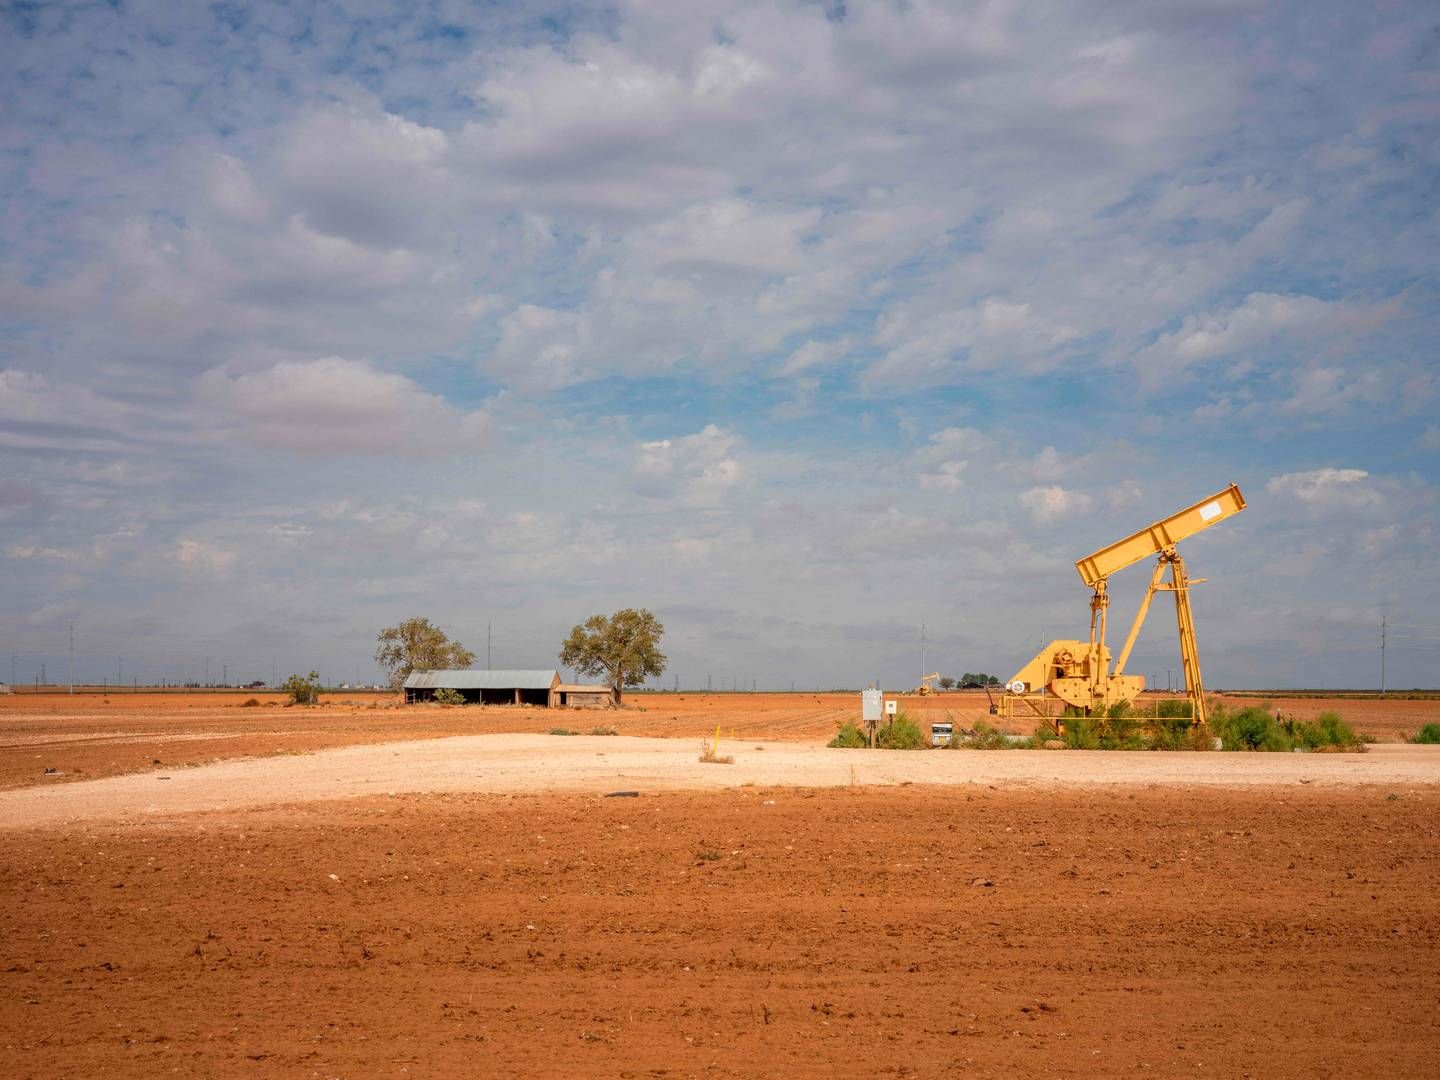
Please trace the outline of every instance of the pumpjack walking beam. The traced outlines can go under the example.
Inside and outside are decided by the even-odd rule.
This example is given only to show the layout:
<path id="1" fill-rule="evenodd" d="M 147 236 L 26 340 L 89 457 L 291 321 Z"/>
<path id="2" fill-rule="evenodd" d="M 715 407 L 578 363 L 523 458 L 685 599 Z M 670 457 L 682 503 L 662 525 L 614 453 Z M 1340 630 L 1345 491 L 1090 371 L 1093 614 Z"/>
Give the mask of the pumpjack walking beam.
<path id="1" fill-rule="evenodd" d="M 1097 643 L 1103 649 L 1110 575 L 1150 556 L 1159 555 L 1150 583 L 1112 673 L 1103 676 L 1107 681 L 1120 679 L 1156 591 L 1174 592 L 1183 672 L 1195 722 L 1204 725 L 1207 719 L 1202 677 L 1188 587 L 1205 579 L 1190 579 L 1177 543 L 1244 510 L 1247 504 L 1237 485 L 1232 484 L 1224 490 L 1077 561 L 1076 567 L 1081 579 L 1095 590 L 1092 600 L 1092 649 Z M 1162 581 L 1167 568 L 1171 577 L 1168 583 Z"/>
<path id="2" fill-rule="evenodd" d="M 1036 713 L 1052 698 L 1094 716 L 1121 702 L 1132 702 L 1144 687 L 1144 677 L 1123 674 L 1154 596 L 1159 590 L 1175 593 L 1183 670 L 1193 718 L 1200 724 L 1207 722 L 1202 679 L 1188 587 L 1204 580 L 1190 578 L 1177 546 L 1180 542 L 1245 509 L 1246 503 L 1237 486 L 1233 485 L 1076 562 L 1077 573 L 1092 591 L 1089 641 L 1067 639 L 1050 642 L 1006 684 L 1007 693 L 999 703 L 1000 714 L 1009 715 L 1022 703 Z M 1112 672 L 1107 641 L 1109 599 L 1108 582 L 1110 575 L 1151 556 L 1158 556 L 1149 585 Z"/>

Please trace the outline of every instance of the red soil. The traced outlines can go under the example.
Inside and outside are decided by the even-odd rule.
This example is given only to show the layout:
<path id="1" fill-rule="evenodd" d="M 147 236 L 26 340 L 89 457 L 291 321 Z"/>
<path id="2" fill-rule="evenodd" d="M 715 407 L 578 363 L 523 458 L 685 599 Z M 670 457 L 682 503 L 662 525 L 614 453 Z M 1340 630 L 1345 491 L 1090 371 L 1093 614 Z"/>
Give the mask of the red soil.
<path id="1" fill-rule="evenodd" d="M 137 826 L 6 833 L 0 871 L 0 1073 L 8 1077 L 297 1076 L 1090 1076 L 1419 1077 L 1440 1075 L 1439 795 L 1375 790 L 962 791 L 915 787 L 890 789 L 762 790 L 607 799 L 579 796 L 418 796 L 189 817 Z"/>

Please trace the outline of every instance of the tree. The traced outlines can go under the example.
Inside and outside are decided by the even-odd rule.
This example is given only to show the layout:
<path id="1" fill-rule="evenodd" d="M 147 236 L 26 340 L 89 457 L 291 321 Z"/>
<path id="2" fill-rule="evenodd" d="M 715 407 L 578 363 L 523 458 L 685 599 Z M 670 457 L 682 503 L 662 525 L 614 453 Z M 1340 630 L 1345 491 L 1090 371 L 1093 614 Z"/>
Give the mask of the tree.
<path id="1" fill-rule="evenodd" d="M 611 688 L 615 703 L 620 705 L 624 686 L 640 686 L 647 677 L 662 675 L 667 661 L 658 646 L 665 629 L 649 610 L 622 609 L 611 616 L 596 615 L 573 627 L 559 654 L 561 663 L 585 675 L 605 677 Z"/>
<path id="2" fill-rule="evenodd" d="M 300 705 L 313 705 L 318 704 L 321 687 L 318 673 L 312 670 L 306 678 L 294 673 L 281 685 L 280 689 L 289 695 L 293 704 Z"/>
<path id="3" fill-rule="evenodd" d="M 398 691 L 414 670 L 466 669 L 474 662 L 475 654 L 463 647 L 458 641 L 452 642 L 444 632 L 424 618 L 409 618 L 393 627 L 383 629 L 378 636 L 378 643 L 374 658 L 381 667 L 389 670 L 389 686 Z"/>
<path id="4" fill-rule="evenodd" d="M 949 677 L 942 677 L 939 681 L 940 687 L 945 690 L 952 690 L 956 685 L 956 679 Z"/>

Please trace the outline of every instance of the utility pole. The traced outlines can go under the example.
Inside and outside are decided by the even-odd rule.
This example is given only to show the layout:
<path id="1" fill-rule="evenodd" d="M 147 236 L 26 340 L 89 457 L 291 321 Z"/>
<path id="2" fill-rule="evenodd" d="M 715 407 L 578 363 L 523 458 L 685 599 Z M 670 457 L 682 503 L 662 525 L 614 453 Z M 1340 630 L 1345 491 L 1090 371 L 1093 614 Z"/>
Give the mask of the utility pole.
<path id="1" fill-rule="evenodd" d="M 1386 615 L 1382 614 L 1381 641 L 1380 645 L 1381 665 L 1380 694 L 1384 695 L 1386 688 L 1386 679 L 1385 658 L 1387 631 L 1387 626 Z"/>
<path id="2" fill-rule="evenodd" d="M 69 626 L 69 671 L 68 676 L 69 688 L 69 692 L 72 696 L 74 692 L 74 630 L 72 621 Z"/>
<path id="3" fill-rule="evenodd" d="M 925 675 L 926 647 L 926 628 L 924 622 L 922 622 L 920 643 L 921 649 L 921 673 L 922 682 Z"/>
<path id="4" fill-rule="evenodd" d="M 228 686 L 228 663 L 222 665 L 222 685 Z"/>
<path id="5" fill-rule="evenodd" d="M 205 660 L 205 684 L 208 688 L 210 684 L 210 658 L 208 655 Z"/>
<path id="6" fill-rule="evenodd" d="M 121 684 L 123 680 L 122 674 L 123 670 L 123 657 L 117 657 L 117 687 Z"/>

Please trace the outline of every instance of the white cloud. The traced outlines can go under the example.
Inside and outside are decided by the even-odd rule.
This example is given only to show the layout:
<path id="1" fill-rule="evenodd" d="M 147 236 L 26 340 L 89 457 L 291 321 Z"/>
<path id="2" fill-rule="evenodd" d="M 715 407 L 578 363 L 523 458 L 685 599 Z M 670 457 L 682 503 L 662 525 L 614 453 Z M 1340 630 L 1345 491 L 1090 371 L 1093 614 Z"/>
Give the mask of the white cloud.
<path id="1" fill-rule="evenodd" d="M 1107 490 L 1104 497 L 1107 506 L 1111 509 L 1125 509 L 1140 502 L 1143 497 L 1143 491 L 1138 482 L 1132 479 L 1125 479 Z"/>
<path id="2" fill-rule="evenodd" d="M 640 493 L 653 498 L 677 499 L 688 506 L 707 506 L 721 502 L 746 479 L 746 472 L 737 455 L 740 440 L 738 436 L 713 424 L 692 435 L 679 438 L 645 442 L 639 446 L 633 474 L 634 487 Z"/>
<path id="3" fill-rule="evenodd" d="M 969 464 L 962 460 L 940 462 L 934 472 L 922 474 L 920 480 L 921 486 L 927 489 L 939 490 L 947 492 L 959 491 L 964 483 L 963 474 Z"/>
<path id="4" fill-rule="evenodd" d="M 853 347 L 853 339 L 847 337 L 832 341 L 808 340 L 795 349 L 779 369 L 778 374 L 785 376 L 793 376 L 817 367 L 828 366 L 843 358 Z"/>
<path id="5" fill-rule="evenodd" d="M 236 559 L 236 553 L 212 544 L 192 539 L 181 539 L 176 546 L 174 554 L 176 561 L 189 570 L 216 576 L 222 576 L 230 570 Z"/>
<path id="6" fill-rule="evenodd" d="M 1089 495 L 1056 485 L 1033 487 L 1020 494 L 1019 501 L 1038 523 L 1046 524 L 1067 516 L 1086 512 L 1093 503 Z"/>
<path id="7" fill-rule="evenodd" d="M 913 459 L 920 472 L 920 483 L 922 488 L 953 493 L 961 490 L 966 485 L 966 473 L 970 466 L 972 457 L 984 457 L 992 451 L 992 442 L 987 436 L 971 428 L 949 427 L 933 434 L 927 443 L 913 454 Z M 980 478 L 971 478 L 971 486 L 981 485 L 985 482 Z"/>
<path id="8" fill-rule="evenodd" d="M 75 550 L 33 545 L 13 545 L 8 549 L 7 553 L 10 558 L 21 559 L 46 559 L 64 561 L 77 561 L 85 558 L 84 553 Z"/>
<path id="9" fill-rule="evenodd" d="M 632 232 L 627 242 L 631 257 L 642 267 L 671 272 L 779 274 L 801 270 L 809 261 L 802 247 L 807 235 L 822 219 L 819 209 L 788 210 L 761 207 L 744 200 L 729 198 L 687 208 L 674 217 Z"/>
<path id="10" fill-rule="evenodd" d="M 364 244 L 395 248 L 429 242 L 448 210 L 456 207 L 457 182 L 448 170 L 449 138 L 444 132 L 374 108 L 336 105 L 306 111 L 285 132 L 277 153 L 279 175 L 292 192 L 304 217 L 318 230 Z"/>
<path id="11" fill-rule="evenodd" d="M 1375 507 L 1384 502 L 1383 495 L 1367 482 L 1371 474 L 1358 468 L 1327 468 L 1277 475 L 1266 482 L 1266 491 L 1275 496 L 1291 498 L 1309 506 L 1322 509 L 1358 509 Z"/>
<path id="12" fill-rule="evenodd" d="M 525 303 L 504 316 L 500 322 L 500 339 L 481 365 L 484 370 L 505 380 L 507 384 L 521 390 L 539 392 L 553 391 L 580 381 L 586 374 L 586 357 L 591 330 L 588 320 L 580 312 L 552 309 Z"/>
<path id="13" fill-rule="evenodd" d="M 1202 315 L 1186 315 L 1177 330 L 1163 335 L 1134 355 L 1134 363 L 1154 375 L 1177 371 L 1190 366 L 1264 347 L 1273 342 L 1305 341 L 1342 331 L 1367 331 L 1392 318 L 1398 309 L 1394 302 L 1379 305 L 1326 301 L 1308 295 L 1251 293 L 1241 303 L 1229 309 Z"/>
<path id="14" fill-rule="evenodd" d="M 402 375 L 379 371 L 366 363 L 332 357 L 311 361 L 285 361 L 261 371 L 231 376 L 218 369 L 207 373 L 199 382 L 200 403 L 217 411 L 218 419 L 237 418 L 257 444 L 317 457 L 362 453 L 383 453 L 414 457 L 443 456 L 476 452 L 484 443 L 489 421 L 484 411 L 461 412 Z"/>

